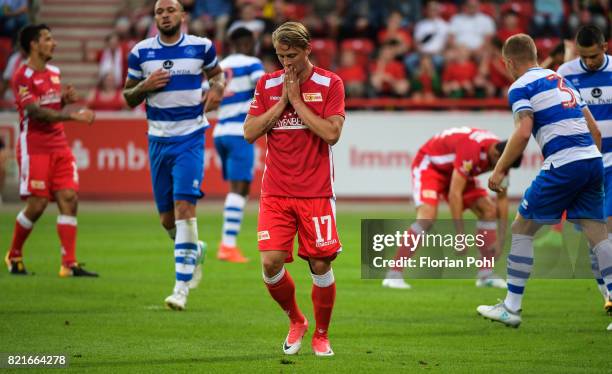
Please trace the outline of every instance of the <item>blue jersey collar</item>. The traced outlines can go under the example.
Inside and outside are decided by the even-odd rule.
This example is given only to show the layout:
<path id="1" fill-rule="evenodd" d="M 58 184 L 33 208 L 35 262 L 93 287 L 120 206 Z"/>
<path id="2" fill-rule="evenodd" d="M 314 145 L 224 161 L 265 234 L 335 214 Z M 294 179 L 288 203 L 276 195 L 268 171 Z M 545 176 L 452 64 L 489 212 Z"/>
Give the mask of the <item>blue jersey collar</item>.
<path id="1" fill-rule="evenodd" d="M 181 36 L 178 41 L 172 44 L 167 44 L 162 41 L 159 35 L 156 37 L 159 44 L 163 47 L 173 47 L 179 45 L 184 39 L 186 34 L 182 33 L 181 32 Z"/>
<path id="2" fill-rule="evenodd" d="M 582 59 L 579 58 L 579 62 L 582 69 L 586 72 L 591 73 L 599 71 L 604 71 L 602 70 L 606 69 L 609 64 L 610 60 L 610 56 L 606 54 L 603 56 L 605 57 L 604 62 L 601 67 L 596 70 L 589 70 L 584 64 L 582 60 Z"/>

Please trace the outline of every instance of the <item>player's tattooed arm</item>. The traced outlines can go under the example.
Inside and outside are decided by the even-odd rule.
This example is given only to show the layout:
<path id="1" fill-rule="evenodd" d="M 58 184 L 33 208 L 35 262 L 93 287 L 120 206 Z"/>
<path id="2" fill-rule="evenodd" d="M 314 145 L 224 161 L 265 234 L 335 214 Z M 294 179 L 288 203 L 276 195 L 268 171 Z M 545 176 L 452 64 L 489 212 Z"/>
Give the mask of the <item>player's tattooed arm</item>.
<path id="1" fill-rule="evenodd" d="M 524 151 L 529 141 L 533 127 L 534 118 L 533 111 L 529 110 L 522 110 L 515 114 L 515 129 L 508 141 L 506 146 L 489 179 L 488 185 L 491 190 L 497 192 L 502 192 L 506 188 L 502 186 L 502 182 L 508 171 Z"/>
<path id="2" fill-rule="evenodd" d="M 51 124 L 54 123 L 64 121 L 75 121 L 84 122 L 91 124 L 95 118 L 94 112 L 88 109 L 84 109 L 74 112 L 62 112 L 47 108 L 43 108 L 36 104 L 33 103 L 26 106 L 25 109 L 27 116 L 37 121 Z"/>
<path id="3" fill-rule="evenodd" d="M 584 116 L 586 120 L 588 128 L 595 143 L 599 150 L 601 151 L 602 147 L 602 137 L 601 133 L 593 116 L 588 107 L 585 106 L 582 110 Z"/>
<path id="4" fill-rule="evenodd" d="M 166 86 L 170 79 L 170 74 L 166 71 L 160 68 L 149 75 L 146 79 L 140 81 L 127 78 L 123 91 L 123 95 L 127 104 L 132 108 L 136 107 L 144 101 L 148 93 L 162 88 Z"/>
<path id="5" fill-rule="evenodd" d="M 226 82 L 225 75 L 219 65 L 216 65 L 215 67 L 209 70 L 205 71 L 210 87 L 209 93 L 207 93 L 204 111 L 207 112 L 218 109 L 222 100 L 224 93 Z"/>

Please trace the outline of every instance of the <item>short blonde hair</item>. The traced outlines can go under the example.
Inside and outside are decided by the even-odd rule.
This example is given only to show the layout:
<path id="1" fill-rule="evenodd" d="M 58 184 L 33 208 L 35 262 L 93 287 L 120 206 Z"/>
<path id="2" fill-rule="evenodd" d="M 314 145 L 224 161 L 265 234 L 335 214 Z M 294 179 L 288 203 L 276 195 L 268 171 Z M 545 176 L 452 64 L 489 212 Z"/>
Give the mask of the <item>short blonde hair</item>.
<path id="1" fill-rule="evenodd" d="M 292 47 L 298 48 L 303 50 L 309 48 L 311 39 L 309 32 L 303 24 L 296 22 L 285 22 L 274 31 L 272 35 L 272 42 L 275 47 L 279 44 L 283 44 Z"/>
<path id="2" fill-rule="evenodd" d="M 516 34 L 507 39 L 502 48 L 502 54 L 505 59 L 517 60 L 521 62 L 537 62 L 537 49 L 533 40 L 528 34 Z"/>

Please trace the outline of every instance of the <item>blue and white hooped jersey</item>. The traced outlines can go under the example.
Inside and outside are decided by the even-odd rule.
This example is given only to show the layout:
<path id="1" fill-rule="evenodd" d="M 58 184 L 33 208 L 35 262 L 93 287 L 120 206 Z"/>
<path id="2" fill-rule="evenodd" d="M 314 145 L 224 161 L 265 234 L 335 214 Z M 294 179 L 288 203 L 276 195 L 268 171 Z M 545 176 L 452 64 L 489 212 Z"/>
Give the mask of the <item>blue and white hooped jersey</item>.
<path id="1" fill-rule="evenodd" d="M 597 71 L 589 71 L 579 58 L 573 60 L 561 65 L 558 69 L 558 73 L 569 81 L 573 86 L 577 88 L 585 102 L 595 119 L 602 134 L 602 148 L 604 167 L 608 167 L 612 166 L 612 56 L 605 55 L 604 63 Z"/>
<path id="2" fill-rule="evenodd" d="M 221 60 L 220 65 L 225 72 L 227 84 L 224 97 L 219 108 L 218 121 L 213 133 L 214 137 L 230 135 L 237 136 L 244 136 L 243 125 L 253 97 L 256 85 L 260 77 L 264 74 L 263 65 L 260 59 L 242 54 L 232 54 Z"/>
<path id="3" fill-rule="evenodd" d="M 565 79 L 552 70 L 537 67 L 530 69 L 510 86 L 509 93 L 509 101 L 514 114 L 524 110 L 532 111 L 534 118 L 532 133 L 542 151 L 544 158 L 542 169 L 549 169 L 552 164 L 555 168 L 577 160 L 601 157 L 601 154 L 595 145 L 582 112 L 582 108 L 586 105 L 578 91 Z"/>
<path id="4" fill-rule="evenodd" d="M 187 135 L 209 126 L 208 122 L 203 112 L 202 93 L 202 78 L 204 70 L 214 68 L 218 61 L 213 43 L 209 39 L 183 34 L 177 43 L 170 45 L 163 44 L 158 36 L 143 40 L 134 46 L 128 58 L 128 78 L 135 80 L 143 80 L 156 70 L 162 68 L 172 75 L 167 85 L 158 91 L 148 94 L 146 101 L 146 110 L 148 122 L 148 133 L 150 137 L 169 138 Z"/>

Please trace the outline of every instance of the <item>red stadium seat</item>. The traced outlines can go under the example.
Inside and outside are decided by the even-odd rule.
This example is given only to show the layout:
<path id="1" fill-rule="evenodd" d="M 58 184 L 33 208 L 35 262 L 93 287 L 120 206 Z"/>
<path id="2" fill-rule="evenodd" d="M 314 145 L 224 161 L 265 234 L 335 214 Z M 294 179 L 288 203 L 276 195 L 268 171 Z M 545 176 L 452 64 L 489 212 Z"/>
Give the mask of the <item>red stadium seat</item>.
<path id="1" fill-rule="evenodd" d="M 344 40 L 341 44 L 341 49 L 349 49 L 354 51 L 356 55 L 356 59 L 358 64 L 364 66 L 368 66 L 370 55 L 374 49 L 374 45 L 372 41 L 368 39 L 361 38 L 359 39 L 348 39 Z"/>
<path id="2" fill-rule="evenodd" d="M 556 47 L 560 42 L 560 38 L 535 38 L 535 44 L 538 51 L 538 56 L 540 60 L 542 60 L 548 57 L 552 49 Z"/>
<path id="3" fill-rule="evenodd" d="M 490 3 L 484 3 L 484 2 L 480 4 L 480 11 L 483 13 L 488 15 L 494 19 L 497 19 L 496 14 L 496 10 L 494 5 Z"/>
<path id="4" fill-rule="evenodd" d="M 334 39 L 313 39 L 311 44 L 312 48 L 312 52 L 317 61 L 319 67 L 326 69 L 331 69 L 335 61 L 337 53 L 337 45 Z"/>
<path id="5" fill-rule="evenodd" d="M 310 12 L 310 7 L 304 4 L 290 3 L 285 3 L 283 7 L 283 14 L 286 19 L 293 21 L 299 21 L 303 20 L 306 15 Z"/>
<path id="6" fill-rule="evenodd" d="M 440 11 L 441 17 L 447 21 L 449 21 L 458 11 L 458 9 L 456 5 L 452 3 L 440 3 Z"/>
<path id="7" fill-rule="evenodd" d="M 4 71 L 5 68 L 8 61 L 8 59 L 12 53 L 12 46 L 11 39 L 9 38 L 4 37 L 0 37 L 0 73 Z"/>

